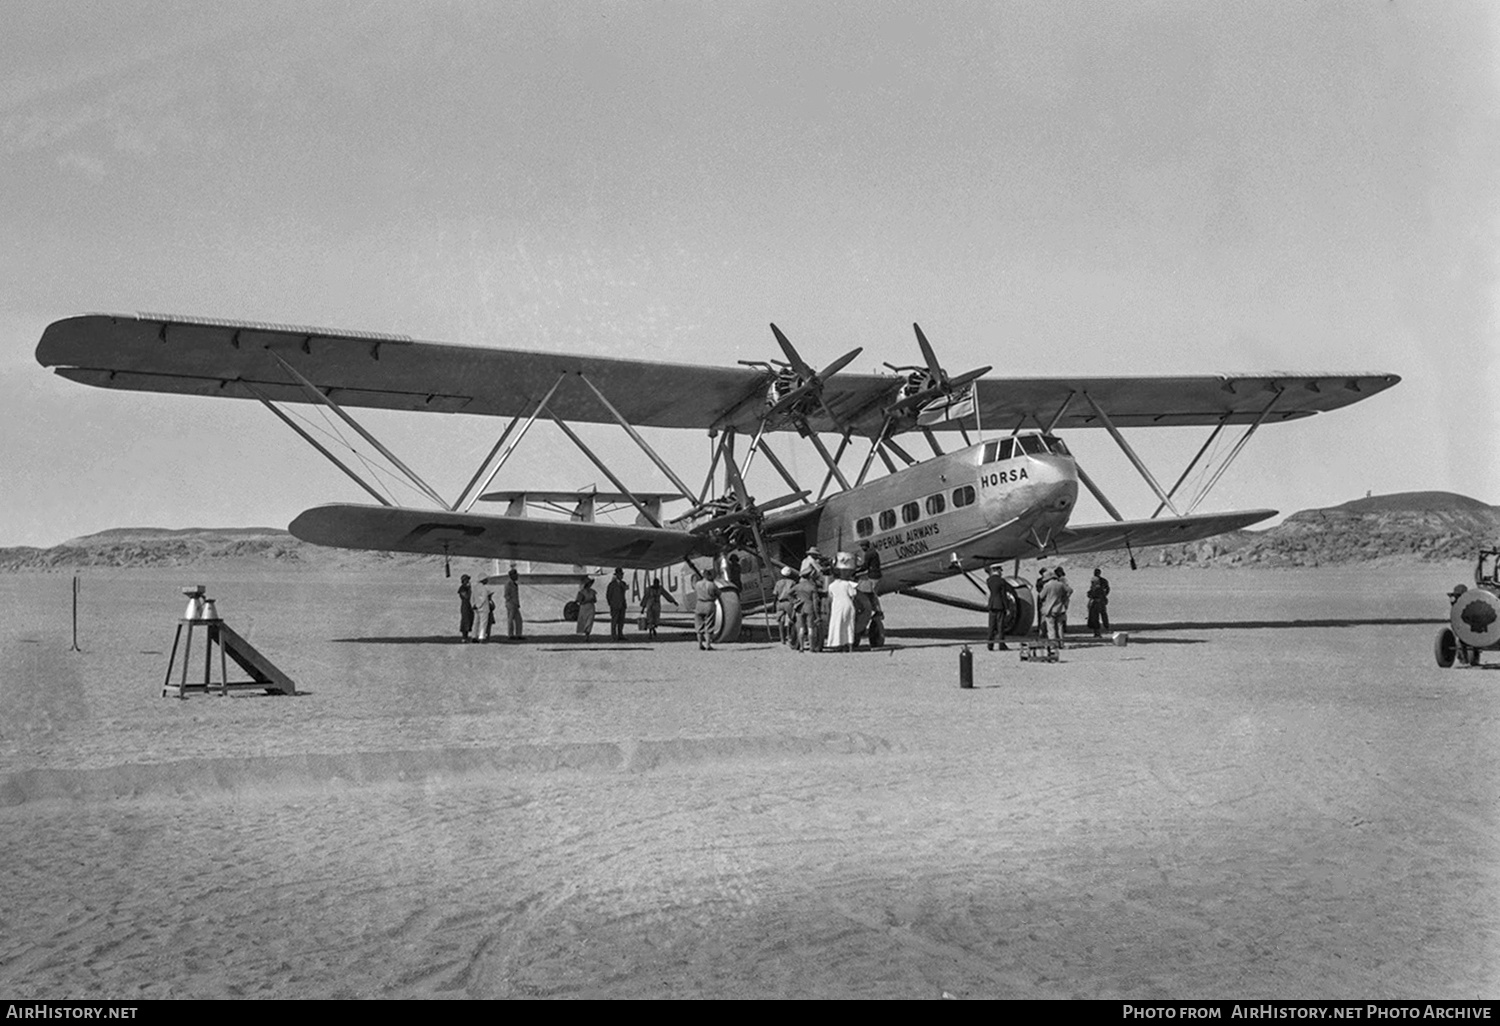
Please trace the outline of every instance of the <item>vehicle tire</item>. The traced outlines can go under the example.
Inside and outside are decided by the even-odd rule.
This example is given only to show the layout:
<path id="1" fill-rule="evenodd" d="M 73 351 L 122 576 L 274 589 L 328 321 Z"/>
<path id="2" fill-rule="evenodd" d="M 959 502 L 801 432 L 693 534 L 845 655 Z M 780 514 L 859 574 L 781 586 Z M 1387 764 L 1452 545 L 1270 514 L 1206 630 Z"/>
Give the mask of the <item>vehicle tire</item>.
<path id="1" fill-rule="evenodd" d="M 730 643 L 738 639 L 742 621 L 740 595 L 732 590 L 726 589 L 721 591 L 717 601 L 715 613 L 709 640 L 714 644 Z"/>
<path id="2" fill-rule="evenodd" d="M 1440 668 L 1450 668 L 1454 663 L 1458 648 L 1457 640 L 1452 628 L 1444 627 L 1438 633 L 1434 646 L 1434 653 L 1437 664 Z"/>
<path id="3" fill-rule="evenodd" d="M 1004 634 L 1008 637 L 1028 634 L 1036 619 L 1036 599 L 1031 584 L 1018 577 L 1003 578 L 1009 589 L 1007 597 L 1007 614 L 1003 627 Z"/>

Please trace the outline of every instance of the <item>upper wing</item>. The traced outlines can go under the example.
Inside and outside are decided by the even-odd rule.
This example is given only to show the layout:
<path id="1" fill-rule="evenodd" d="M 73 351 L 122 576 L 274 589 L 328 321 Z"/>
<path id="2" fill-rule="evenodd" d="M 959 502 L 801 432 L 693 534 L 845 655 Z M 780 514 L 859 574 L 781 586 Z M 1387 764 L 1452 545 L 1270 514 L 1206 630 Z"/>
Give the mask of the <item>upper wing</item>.
<path id="1" fill-rule="evenodd" d="M 1198 540 L 1245 527 L 1276 515 L 1276 510 L 1254 510 L 1078 525 L 1070 525 L 1056 532 L 1048 549 L 1064 555 L 1125 548 L 1172 544 Z"/>
<path id="2" fill-rule="evenodd" d="M 691 555 L 712 555 L 713 548 L 702 538 L 686 532 L 646 527 L 350 504 L 330 504 L 303 511 L 288 527 L 293 536 L 312 544 L 346 548 L 650 569 L 677 562 Z"/>
<path id="3" fill-rule="evenodd" d="M 561 378 L 565 380 L 547 406 L 567 421 L 609 423 L 614 418 L 585 384 L 565 378 L 584 374 L 633 426 L 756 429 L 770 375 L 749 367 L 718 367 L 422 342 L 396 336 L 276 325 L 153 316 L 82 315 L 49 324 L 37 348 L 37 361 L 70 379 L 100 387 L 293 402 L 310 399 L 277 356 L 342 406 L 503 416 L 528 415 Z M 1118 427 L 1250 423 L 1276 398 L 1271 423 L 1345 406 L 1394 385 L 1400 378 L 1389 374 L 1262 375 L 981 379 L 977 384 L 979 417 L 988 430 L 1009 429 L 1028 420 L 1047 425 L 1066 404 L 1059 428 L 1100 427 L 1102 423 L 1081 393 L 1093 397 Z M 895 402 L 902 379 L 885 375 L 838 373 L 822 389 L 823 406 L 809 420 L 817 431 L 844 430 L 871 437 L 881 429 L 884 409 Z M 958 430 L 958 421 L 934 425 L 934 430 Z"/>

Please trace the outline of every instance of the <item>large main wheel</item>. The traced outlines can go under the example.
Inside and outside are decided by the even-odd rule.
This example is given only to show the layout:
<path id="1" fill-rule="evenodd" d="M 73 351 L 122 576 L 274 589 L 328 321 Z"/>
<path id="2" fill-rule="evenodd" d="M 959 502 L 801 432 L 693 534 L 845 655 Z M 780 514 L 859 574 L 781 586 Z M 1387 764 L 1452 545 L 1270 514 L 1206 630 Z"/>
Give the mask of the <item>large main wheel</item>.
<path id="1" fill-rule="evenodd" d="M 1442 668 L 1448 668 L 1454 665 L 1458 647 L 1456 636 L 1450 627 L 1444 627 L 1439 631 L 1434 644 L 1434 654 L 1438 666 Z"/>
<path id="2" fill-rule="evenodd" d="M 737 592 L 726 589 L 721 591 L 718 598 L 710 636 L 711 643 L 717 644 L 728 643 L 737 640 L 740 631 L 742 620 L 740 597 Z"/>
<path id="3" fill-rule="evenodd" d="M 1036 600 L 1031 584 L 1018 577 L 1008 577 L 1004 579 L 1009 589 L 1007 605 L 1007 614 L 1002 628 L 1006 636 L 1026 635 L 1031 629 L 1036 617 Z"/>

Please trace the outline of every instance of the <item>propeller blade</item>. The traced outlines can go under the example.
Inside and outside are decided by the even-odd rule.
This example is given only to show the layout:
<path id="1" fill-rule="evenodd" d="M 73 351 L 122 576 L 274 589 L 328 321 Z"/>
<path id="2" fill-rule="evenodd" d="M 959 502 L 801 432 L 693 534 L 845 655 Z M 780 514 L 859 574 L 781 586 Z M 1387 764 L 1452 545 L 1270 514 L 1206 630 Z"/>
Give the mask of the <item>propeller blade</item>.
<path id="1" fill-rule="evenodd" d="M 862 351 L 862 347 L 857 347 L 835 360 L 817 375 L 817 379 L 821 382 L 825 382 L 859 356 Z"/>
<path id="2" fill-rule="evenodd" d="M 965 373 L 949 380 L 948 383 L 948 390 L 953 391 L 958 389 L 981 377 L 994 368 L 991 366 L 986 366 Z"/>
<path id="3" fill-rule="evenodd" d="M 787 338 L 775 324 L 771 322 L 770 326 L 777 341 L 798 376 L 805 380 L 810 379 L 815 376 L 812 368 L 805 363 Z"/>
<path id="4" fill-rule="evenodd" d="M 918 324 L 914 323 L 913 325 L 917 339 L 929 371 L 934 382 L 946 382 L 946 376 L 934 353 L 933 349 Z"/>

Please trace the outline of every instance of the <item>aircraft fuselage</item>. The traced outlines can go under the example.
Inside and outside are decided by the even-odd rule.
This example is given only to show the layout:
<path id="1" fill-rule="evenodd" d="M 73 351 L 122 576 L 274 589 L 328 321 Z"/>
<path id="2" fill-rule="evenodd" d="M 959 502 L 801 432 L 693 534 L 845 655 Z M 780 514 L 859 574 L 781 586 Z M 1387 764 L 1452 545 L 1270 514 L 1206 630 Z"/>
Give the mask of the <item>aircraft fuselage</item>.
<path id="1" fill-rule="evenodd" d="M 821 552 L 857 551 L 859 541 L 867 537 L 882 562 L 881 592 L 939 581 L 961 569 L 973 570 L 992 562 L 1037 554 L 1054 530 L 1065 525 L 1077 499 L 1078 477 L 1074 459 L 1053 439 L 1056 451 L 1047 450 L 1041 434 L 997 441 L 983 442 L 915 465 L 829 498 L 817 525 L 817 544 Z M 1038 451 L 1024 451 L 1022 441 Z"/>
<path id="2" fill-rule="evenodd" d="M 858 552 L 860 541 L 867 538 L 882 560 L 881 593 L 932 583 L 963 569 L 973 571 L 990 563 L 1039 555 L 1054 532 L 1066 524 L 1077 500 L 1078 474 L 1074 460 L 1058 439 L 1035 433 L 979 443 L 914 465 L 828 498 L 815 523 L 801 538 L 782 538 L 780 558 L 795 566 L 808 544 L 815 544 L 827 559 L 841 551 Z M 745 599 L 752 604 L 757 600 L 756 588 L 744 588 Z"/>

